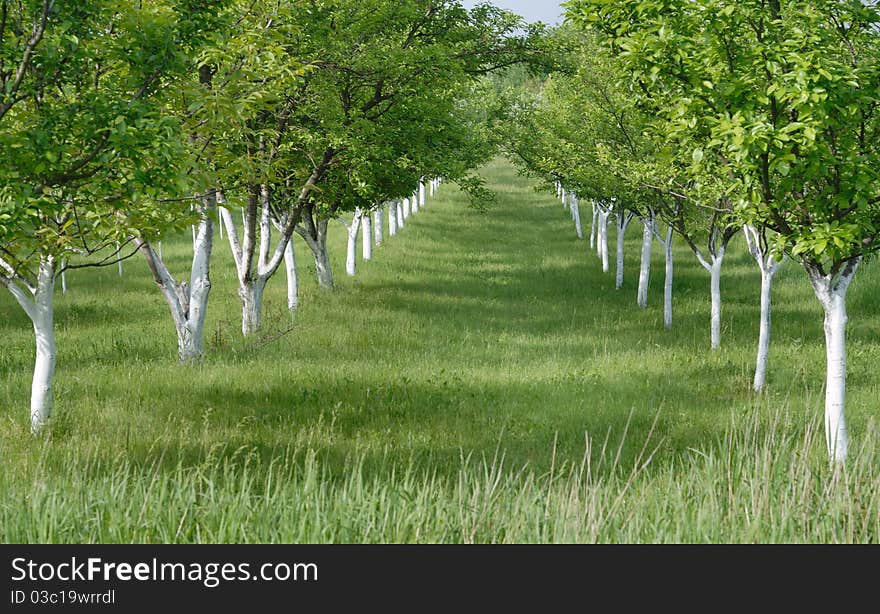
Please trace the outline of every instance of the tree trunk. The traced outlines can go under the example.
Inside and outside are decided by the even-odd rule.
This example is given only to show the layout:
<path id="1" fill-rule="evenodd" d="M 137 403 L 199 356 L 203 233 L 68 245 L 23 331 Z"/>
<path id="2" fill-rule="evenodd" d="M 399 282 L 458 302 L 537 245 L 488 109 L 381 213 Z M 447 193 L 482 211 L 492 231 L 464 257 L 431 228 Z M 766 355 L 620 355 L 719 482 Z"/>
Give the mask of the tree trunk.
<path id="1" fill-rule="evenodd" d="M 407 203 L 408 208 L 408 202 L 405 198 L 398 201 L 397 206 L 397 214 L 396 218 L 397 224 L 397 228 L 398 232 L 403 229 L 405 224 L 404 203 Z"/>
<path id="2" fill-rule="evenodd" d="M 650 280 L 652 249 L 654 233 L 654 219 L 653 215 L 649 215 L 643 220 L 643 239 L 641 255 L 639 281 L 637 295 L 637 303 L 640 308 L 645 309 L 648 305 L 648 292 Z"/>
<path id="3" fill-rule="evenodd" d="M 624 241 L 627 228 L 633 216 L 631 213 L 620 210 L 617 214 L 617 242 L 616 249 L 617 253 L 616 272 L 616 289 L 622 289 L 624 278 Z"/>
<path id="4" fill-rule="evenodd" d="M 411 213 L 411 202 L 410 198 L 403 198 L 403 219 L 406 220 L 410 217 Z"/>
<path id="5" fill-rule="evenodd" d="M 596 243 L 597 232 L 598 212 L 598 207 L 594 201 L 592 204 L 592 218 L 590 238 L 590 249 L 595 249 Z"/>
<path id="6" fill-rule="evenodd" d="M 761 274 L 760 331 L 753 388 L 755 392 L 761 392 L 765 385 L 769 354 L 771 323 L 771 298 L 773 277 L 781 265 L 782 261 L 777 262 L 770 252 L 768 244 L 763 233 L 753 226 L 745 225 L 743 230 L 749 250 L 759 267 Z"/>
<path id="7" fill-rule="evenodd" d="M 771 293 L 774 270 L 762 270 L 761 277 L 760 320 L 760 329 L 756 365 L 753 388 L 756 392 L 761 392 L 765 386 L 770 342 L 771 316 Z"/>
<path id="8" fill-rule="evenodd" d="M 666 240 L 664 245 L 665 259 L 664 301 L 664 325 L 667 330 L 671 330 L 673 325 L 673 275 L 674 271 L 673 260 L 673 248 L 674 232 L 671 225 L 667 231 Z"/>
<path id="9" fill-rule="evenodd" d="M 600 216 L 600 224 L 599 251 L 602 263 L 602 271 L 605 273 L 609 272 L 609 261 L 608 238 L 609 213 L 603 212 Z"/>
<path id="10" fill-rule="evenodd" d="M 384 232 L 383 227 L 383 222 L 384 212 L 386 208 L 385 204 L 374 213 L 374 240 L 376 247 L 380 246 L 383 240 L 383 236 Z"/>
<path id="11" fill-rule="evenodd" d="M 721 340 L 721 314 L 722 310 L 721 289 L 721 267 L 724 255 L 723 250 L 718 257 L 714 258 L 710 269 L 711 283 L 711 349 L 716 350 L 720 348 Z"/>
<path id="12" fill-rule="evenodd" d="M 319 287 L 323 289 L 330 290 L 334 288 L 334 283 L 327 245 L 327 231 L 328 221 L 322 220 L 317 223 L 317 240 L 307 239 L 307 244 L 313 253 Z"/>
<path id="13" fill-rule="evenodd" d="M 426 202 L 426 187 L 423 181 L 420 181 L 419 186 L 419 208 L 424 207 Z"/>
<path id="14" fill-rule="evenodd" d="M 397 232 L 398 204 L 396 201 L 389 204 L 388 209 L 389 237 L 396 236 Z"/>
<path id="15" fill-rule="evenodd" d="M 39 432 L 51 416 L 53 401 L 53 386 L 56 361 L 56 344 L 54 332 L 54 307 L 53 303 L 55 278 L 55 260 L 49 257 L 41 259 L 31 317 L 35 336 L 36 351 L 31 393 L 30 409 L 31 431 L 35 434 Z"/>
<path id="16" fill-rule="evenodd" d="M 351 225 L 346 224 L 347 234 L 347 247 L 346 272 L 348 276 L 356 276 L 356 262 L 357 244 L 363 213 L 362 209 L 357 209 L 354 214 Z"/>
<path id="17" fill-rule="evenodd" d="M 577 236 L 579 240 L 583 240 L 583 234 L 581 221 L 579 209 L 579 200 L 577 196 L 573 195 L 571 204 L 572 208 L 572 214 L 574 219 L 576 232 Z"/>
<path id="18" fill-rule="evenodd" d="M 859 266 L 861 258 L 847 263 L 844 269 L 836 278 L 822 274 L 816 267 L 806 266 L 814 291 L 824 310 L 824 328 L 826 343 L 826 375 L 825 420 L 826 445 L 831 460 L 839 465 L 845 462 L 848 452 L 848 437 L 845 416 L 846 378 L 846 327 L 848 318 L 846 308 L 846 296 L 848 288 Z"/>
<path id="19" fill-rule="evenodd" d="M 210 264 L 213 247 L 213 223 L 211 210 L 214 206 L 212 201 L 208 206 L 208 210 L 202 215 L 198 228 L 192 264 L 189 289 L 188 318 L 188 328 L 192 341 L 183 348 L 179 348 L 179 355 L 181 362 L 193 362 L 201 359 L 203 355 L 203 333 L 207 310 L 209 295 L 211 290 L 210 271 Z"/>
<path id="20" fill-rule="evenodd" d="M 298 275 L 294 248 L 293 243 L 293 237 L 291 237 L 285 249 L 284 255 L 284 259 L 287 283 L 287 302 L 289 311 L 295 311 L 298 307 L 299 302 L 298 295 Z"/>
<path id="21" fill-rule="evenodd" d="M 721 325 L 722 307 L 721 284 L 721 275 L 723 260 L 725 255 L 728 237 L 720 247 L 715 247 L 715 252 L 709 254 L 709 261 L 697 249 L 693 250 L 699 262 L 710 274 L 711 310 L 711 349 L 716 350 L 720 348 L 721 340 Z M 712 243 L 717 245 L 717 241 Z"/>
<path id="22" fill-rule="evenodd" d="M 201 212 L 195 240 L 189 282 L 179 284 L 175 281 L 162 260 L 161 255 L 157 255 L 146 241 L 137 241 L 139 248 L 144 255 L 153 277 L 163 294 L 169 307 L 178 337 L 178 355 L 181 363 L 190 363 L 199 361 L 204 354 L 203 332 L 211 286 L 210 275 L 210 265 L 213 247 L 213 224 L 212 211 L 215 203 L 212 197 L 205 205 L 206 209 Z"/>
<path id="23" fill-rule="evenodd" d="M 834 293 L 826 303 L 825 310 L 824 328 L 826 343 L 827 374 L 826 382 L 825 417 L 826 443 L 830 457 L 840 463 L 845 462 L 848 451 L 848 437 L 845 419 L 846 365 L 846 347 L 845 340 L 847 316 L 844 294 Z"/>
<path id="24" fill-rule="evenodd" d="M 372 216 L 371 212 L 365 212 L 362 218 L 363 229 L 362 242 L 362 254 L 364 261 L 368 261 L 372 259 L 373 234 L 372 227 Z"/>
<path id="25" fill-rule="evenodd" d="M 261 326 L 262 304 L 266 280 L 258 278 L 239 285 L 239 294 L 242 304 L 242 333 L 246 337 L 258 332 Z"/>

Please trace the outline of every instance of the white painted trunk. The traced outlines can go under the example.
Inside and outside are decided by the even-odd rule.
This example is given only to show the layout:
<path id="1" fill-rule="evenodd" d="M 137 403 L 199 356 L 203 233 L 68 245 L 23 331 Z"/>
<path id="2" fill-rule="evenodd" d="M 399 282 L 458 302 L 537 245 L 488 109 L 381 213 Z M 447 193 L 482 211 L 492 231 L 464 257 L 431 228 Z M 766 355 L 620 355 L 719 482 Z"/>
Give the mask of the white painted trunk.
<path id="1" fill-rule="evenodd" d="M 53 403 L 53 385 L 56 362 L 56 344 L 54 332 L 54 307 L 53 302 L 54 294 L 55 272 L 54 260 L 50 258 L 43 258 L 40 265 L 36 289 L 31 316 L 35 337 L 36 350 L 30 402 L 30 420 L 32 433 L 38 433 L 46 423 L 51 415 Z"/>
<path id="2" fill-rule="evenodd" d="M 327 220 L 322 220 L 317 223 L 318 241 L 308 240 L 307 243 L 313 253 L 316 269 L 318 283 L 320 288 L 329 290 L 334 288 L 334 283 L 327 245 Z"/>
<path id="3" fill-rule="evenodd" d="M 424 207 L 426 202 L 426 187 L 424 182 L 419 182 L 419 208 Z"/>
<path id="4" fill-rule="evenodd" d="M 396 218 L 397 224 L 397 228 L 398 232 L 404 228 L 405 222 L 404 207 L 404 203 L 407 202 L 405 198 L 398 201 L 397 208 L 397 214 Z"/>
<path id="5" fill-rule="evenodd" d="M 118 241 L 116 244 L 116 251 L 118 274 L 119 278 L 123 276 L 123 269 L 121 251 L 121 246 Z"/>
<path id="6" fill-rule="evenodd" d="M 265 286 L 265 280 L 259 278 L 239 285 L 239 294 L 242 304 L 242 333 L 246 337 L 258 332 L 261 326 L 262 307 L 263 297 Z"/>
<path id="7" fill-rule="evenodd" d="M 388 207 L 389 235 L 391 237 L 396 236 L 397 232 L 398 202 L 392 202 Z"/>
<path id="8" fill-rule="evenodd" d="M 572 214 L 574 219 L 576 232 L 577 236 L 579 240 L 583 240 L 583 234 L 580 214 L 579 209 L 579 199 L 575 196 L 573 196 L 571 205 L 572 207 Z"/>
<path id="9" fill-rule="evenodd" d="M 383 205 L 374 213 L 374 240 L 376 247 L 380 246 L 383 240 L 383 236 L 384 232 L 383 227 L 384 212 L 387 206 Z"/>
<path id="10" fill-rule="evenodd" d="M 624 278 L 624 244 L 626 231 L 632 216 L 628 213 L 619 210 L 617 217 L 616 266 L 616 289 L 622 289 Z"/>
<path id="11" fill-rule="evenodd" d="M 846 329 L 847 323 L 846 296 L 848 288 L 861 262 L 860 258 L 848 265 L 836 280 L 822 275 L 815 269 L 808 266 L 807 271 L 815 293 L 824 309 L 824 328 L 826 343 L 826 371 L 825 422 L 826 444 L 830 459 L 837 464 L 844 464 L 848 453 L 848 436 L 845 418 L 846 384 Z"/>
<path id="12" fill-rule="evenodd" d="M 637 294 L 637 303 L 640 308 L 647 308 L 648 304 L 648 292 L 650 280 L 652 250 L 654 233 L 654 221 L 653 216 L 648 216 L 643 221 L 643 240 L 641 254 L 639 280 Z"/>
<path id="13" fill-rule="evenodd" d="M 721 322 L 722 308 L 721 285 L 721 270 L 724 254 L 722 250 L 718 256 L 714 258 L 710 269 L 711 285 L 711 349 L 716 350 L 720 348 L 721 342 Z"/>
<path id="14" fill-rule="evenodd" d="M 671 330 L 673 325 L 673 276 L 674 272 L 673 253 L 673 246 L 674 234 L 671 225 L 667 231 L 666 240 L 664 245 L 665 263 L 664 300 L 664 325 L 667 330 Z"/>
<path id="15" fill-rule="evenodd" d="M 62 294 L 66 295 L 67 291 L 66 272 L 63 270 L 66 265 L 66 261 L 62 261 L 62 266 L 61 264 L 62 270 L 61 274 L 62 290 Z"/>
<path id="16" fill-rule="evenodd" d="M 846 347 L 845 340 L 847 316 L 844 294 L 832 294 L 830 300 L 826 302 L 824 327 L 826 342 L 826 358 L 827 364 L 825 410 L 825 425 L 827 449 L 831 458 L 840 463 L 845 462 L 848 451 L 848 437 L 845 419 L 846 374 Z"/>
<path id="17" fill-rule="evenodd" d="M 597 233 L 598 213 L 598 207 L 594 201 L 592 207 L 592 218 L 590 238 L 590 249 L 595 249 Z"/>
<path id="18" fill-rule="evenodd" d="M 372 259 L 373 236 L 372 225 L 372 217 L 370 211 L 364 214 L 362 221 L 363 226 L 362 243 L 362 255 L 364 260 L 368 261 Z"/>
<path id="19" fill-rule="evenodd" d="M 602 213 L 600 223 L 599 252 L 602 263 L 602 269 L 604 273 L 609 273 L 609 267 L 608 232 L 608 223 L 609 213 Z"/>
<path id="20" fill-rule="evenodd" d="M 357 239 L 360 231 L 361 217 L 362 213 L 358 210 L 355 214 L 351 225 L 347 227 L 347 247 L 346 272 L 348 276 L 356 276 L 356 270 Z"/>
<path id="21" fill-rule="evenodd" d="M 404 220 L 408 219 L 411 214 L 411 202 L 409 198 L 403 198 L 403 218 Z"/>
<path id="22" fill-rule="evenodd" d="M 763 391 L 765 385 L 769 354 L 771 323 L 771 294 L 774 271 L 764 269 L 761 273 L 760 320 L 760 330 L 753 389 L 757 392 Z"/>
<path id="23" fill-rule="evenodd" d="M 289 311 L 295 311 L 298 307 L 299 302 L 298 293 L 298 275 L 294 248 L 293 243 L 293 237 L 291 237 L 285 249 L 284 256 L 284 260 L 287 283 L 287 303 Z"/>
<path id="24" fill-rule="evenodd" d="M 211 290 L 210 271 L 210 264 L 213 247 L 213 221 L 210 212 L 203 214 L 199 225 L 194 249 L 189 288 L 188 317 L 188 336 L 185 343 L 179 343 L 179 357 L 182 362 L 193 362 L 201 359 L 203 355 L 204 322 L 206 318 L 209 295 Z"/>

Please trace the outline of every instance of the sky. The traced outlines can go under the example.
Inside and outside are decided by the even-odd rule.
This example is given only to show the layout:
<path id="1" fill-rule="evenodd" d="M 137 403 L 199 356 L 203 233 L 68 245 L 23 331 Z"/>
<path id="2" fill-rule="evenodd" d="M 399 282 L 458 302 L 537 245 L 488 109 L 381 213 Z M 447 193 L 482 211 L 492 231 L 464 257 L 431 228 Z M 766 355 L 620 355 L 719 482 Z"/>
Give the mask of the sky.
<path id="1" fill-rule="evenodd" d="M 559 6 L 563 0 L 488 0 L 493 4 L 501 8 L 510 10 L 524 17 L 528 21 L 542 21 L 552 25 L 562 21 L 563 9 Z M 486 0 L 463 0 L 463 4 L 470 8 L 477 4 L 484 2 Z"/>

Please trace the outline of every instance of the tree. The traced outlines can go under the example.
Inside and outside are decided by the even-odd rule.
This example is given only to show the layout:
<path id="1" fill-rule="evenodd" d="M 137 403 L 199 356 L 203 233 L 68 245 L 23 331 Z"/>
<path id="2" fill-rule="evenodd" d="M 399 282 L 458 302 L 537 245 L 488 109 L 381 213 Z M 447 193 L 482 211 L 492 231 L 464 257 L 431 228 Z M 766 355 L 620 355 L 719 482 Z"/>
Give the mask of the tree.
<path id="1" fill-rule="evenodd" d="M 775 232 L 773 251 L 789 255 L 804 266 L 824 313 L 827 356 L 825 413 L 826 441 L 830 457 L 839 464 L 847 458 L 848 440 L 844 413 L 846 370 L 846 292 L 864 258 L 877 250 L 880 226 L 880 145 L 878 138 L 878 9 L 873 3 L 818 0 L 808 3 L 777 1 L 675 0 L 634 3 L 575 0 L 569 4 L 572 17 L 603 32 L 610 44 L 623 51 L 636 81 L 652 95 L 660 91 L 665 100 L 676 99 L 662 111 L 676 129 L 668 133 L 681 147 L 726 170 L 728 179 L 743 196 L 733 203 L 740 222 Z"/>
<path id="2" fill-rule="evenodd" d="M 197 226 L 193 230 L 193 256 L 188 279 L 178 282 L 162 258 L 160 242 L 158 252 L 153 247 L 149 236 L 135 236 L 134 241 L 146 260 L 149 269 L 168 306 L 178 339 L 178 354 L 181 365 L 201 360 L 204 350 L 204 326 L 211 288 L 210 271 L 213 248 L 214 220 L 217 213 L 217 201 L 222 195 L 218 190 L 227 160 L 225 144 L 218 136 L 222 134 L 234 134 L 234 123 L 228 120 L 239 116 L 225 111 L 218 112 L 219 100 L 232 91 L 239 95 L 239 89 L 227 86 L 234 77 L 228 69 L 220 74 L 225 85 L 218 90 L 212 87 L 215 75 L 221 68 L 216 64 L 205 63 L 213 59 L 211 52 L 231 25 L 245 23 L 234 0 L 194 0 L 178 6 L 176 15 L 185 63 L 180 78 L 165 88 L 166 113 L 178 118 L 180 125 L 180 141 L 188 144 L 186 189 L 172 196 L 171 201 L 184 205 L 189 202 L 197 220 Z M 191 197 L 182 195 L 183 191 L 195 192 Z M 228 99 L 224 102 L 227 109 L 232 106 Z"/>
<path id="3" fill-rule="evenodd" d="M 176 122 L 162 114 L 154 94 L 180 65 L 174 7 L 162 1 L 134 6 L 113 0 L 86 0 L 62 5 L 54 0 L 0 1 L 0 156 L 5 161 L 0 170 L 0 283 L 9 290 L 33 323 L 36 342 L 36 357 L 30 407 L 32 431 L 39 431 L 51 415 L 56 349 L 54 330 L 53 296 L 56 277 L 66 269 L 115 264 L 119 251 L 130 247 L 132 234 L 153 234 L 178 218 L 169 208 L 155 207 L 156 200 L 177 183 L 180 150 Z"/>

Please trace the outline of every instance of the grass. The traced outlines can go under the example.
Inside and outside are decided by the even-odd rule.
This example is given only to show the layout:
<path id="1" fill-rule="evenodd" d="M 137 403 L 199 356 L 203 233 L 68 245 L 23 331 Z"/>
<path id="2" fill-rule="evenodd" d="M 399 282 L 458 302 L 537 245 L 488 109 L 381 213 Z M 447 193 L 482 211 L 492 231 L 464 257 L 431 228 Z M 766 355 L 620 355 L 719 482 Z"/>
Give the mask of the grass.
<path id="1" fill-rule="evenodd" d="M 617 292 L 552 196 L 536 192 L 503 161 L 484 170 L 500 199 L 486 214 L 467 208 L 464 196 L 449 184 L 350 280 L 343 274 L 344 232 L 336 224 L 331 240 L 338 290 L 319 292 L 306 247 L 297 239 L 303 297 L 297 314 L 286 313 L 283 273 L 267 289 L 263 335 L 242 341 L 233 267 L 226 245 L 217 242 L 205 364 L 178 368 L 174 332 L 162 298 L 139 260 L 126 261 L 122 280 L 114 268 L 70 274 L 70 292 L 57 300 L 59 354 L 55 414 L 46 435 L 33 439 L 26 427 L 33 340 L 27 319 L 6 295 L 0 298 L 0 540 L 16 542 L 391 542 L 718 541 L 880 541 L 880 450 L 873 418 L 879 396 L 877 266 L 862 269 L 850 292 L 849 386 L 848 413 L 855 452 L 845 472 L 835 478 L 826 467 L 821 421 L 824 358 L 821 311 L 801 270 L 789 263 L 777 277 L 768 393 L 758 397 L 750 392 L 758 319 L 758 271 L 739 238 L 725 262 L 722 351 L 710 353 L 708 276 L 684 247 L 678 246 L 674 331 L 662 329 L 662 253 L 656 249 L 649 310 L 634 305 L 640 232 L 629 230 L 625 289 Z M 165 255 L 178 273 L 186 270 L 189 246 L 183 237 L 165 242 Z"/>

